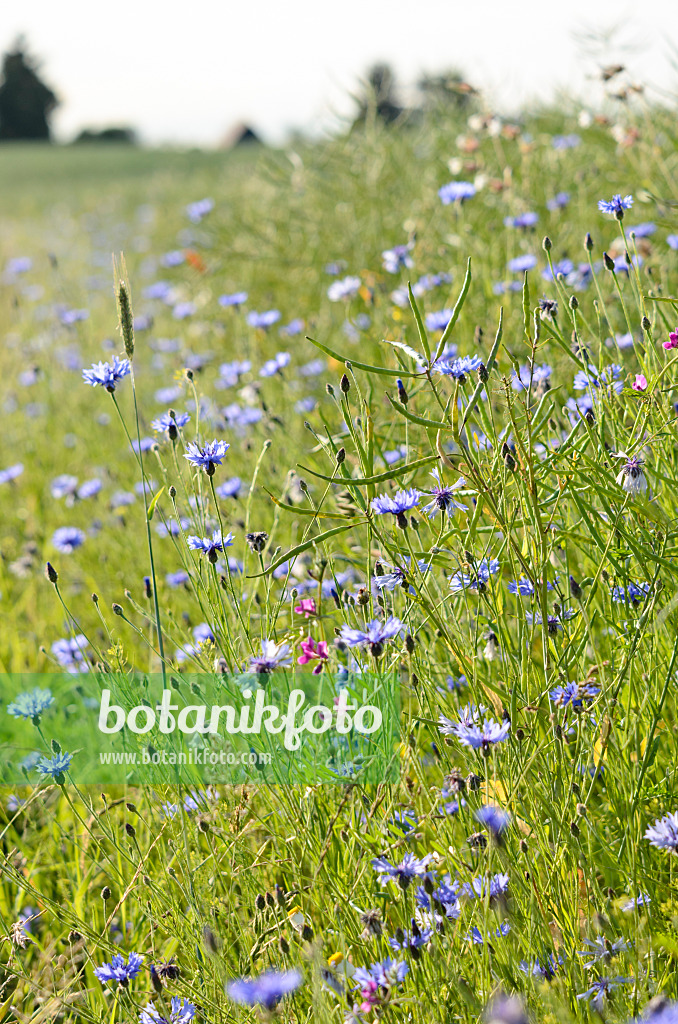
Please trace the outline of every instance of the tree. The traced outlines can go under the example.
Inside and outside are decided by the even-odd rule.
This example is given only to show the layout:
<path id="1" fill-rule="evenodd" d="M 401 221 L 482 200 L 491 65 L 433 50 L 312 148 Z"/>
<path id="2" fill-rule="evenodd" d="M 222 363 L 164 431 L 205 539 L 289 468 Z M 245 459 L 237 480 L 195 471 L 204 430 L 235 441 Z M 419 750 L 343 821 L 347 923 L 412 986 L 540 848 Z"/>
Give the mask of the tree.
<path id="1" fill-rule="evenodd" d="M 356 125 L 364 123 L 370 113 L 375 115 L 386 123 L 391 123 L 398 119 L 403 112 L 403 108 L 397 100 L 395 76 L 391 67 L 383 62 L 375 65 L 368 71 L 364 97 L 359 99 L 359 111 L 355 121 Z"/>
<path id="2" fill-rule="evenodd" d="M 39 77 L 39 63 L 27 53 L 24 40 L 19 37 L 11 51 L 4 55 L 0 88 L 0 141 L 21 140 L 50 140 L 50 115 L 59 103 L 55 94 Z"/>

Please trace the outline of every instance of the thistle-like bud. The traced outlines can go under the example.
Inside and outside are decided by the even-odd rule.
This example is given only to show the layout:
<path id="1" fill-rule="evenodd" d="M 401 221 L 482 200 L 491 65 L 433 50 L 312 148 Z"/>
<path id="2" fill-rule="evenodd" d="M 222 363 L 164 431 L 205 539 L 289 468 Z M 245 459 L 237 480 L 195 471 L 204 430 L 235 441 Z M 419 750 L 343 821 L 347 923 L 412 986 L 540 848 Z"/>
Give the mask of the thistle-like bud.
<path id="1" fill-rule="evenodd" d="M 412 635 L 408 633 L 405 638 L 405 645 L 407 653 L 411 655 L 414 652 L 416 643 L 415 639 Z"/>
<path id="2" fill-rule="evenodd" d="M 53 584 L 56 584 L 58 580 L 58 574 L 52 564 L 48 561 L 45 566 L 45 575 L 48 581 Z"/>
<path id="3" fill-rule="evenodd" d="M 117 603 L 112 603 L 112 609 L 113 613 L 118 616 L 123 616 L 123 609 L 121 605 Z"/>
<path id="4" fill-rule="evenodd" d="M 256 909 L 260 911 L 266 908 L 266 900 L 262 893 L 256 895 L 255 901 L 255 905 Z"/>
<path id="5" fill-rule="evenodd" d="M 176 489 L 174 485 L 171 485 L 168 492 L 171 500 L 175 500 L 177 493 Z"/>
<path id="6" fill-rule="evenodd" d="M 340 383 L 340 387 L 343 394 L 348 394 L 350 390 L 351 385 L 348 376 L 344 373 L 341 378 Z"/>
<path id="7" fill-rule="evenodd" d="M 580 600 L 582 595 L 582 588 L 571 574 L 569 577 L 569 585 L 570 593 L 575 600 Z"/>
<path id="8" fill-rule="evenodd" d="M 587 252 L 591 252 L 593 250 L 594 246 L 593 240 L 591 234 L 587 232 L 585 236 L 584 245 Z"/>
<path id="9" fill-rule="evenodd" d="M 614 271 L 615 267 L 614 261 L 607 252 L 603 252 L 603 262 L 606 269 L 611 272 Z"/>
<path id="10" fill-rule="evenodd" d="M 106 885 L 102 888 L 101 893 L 101 897 L 104 902 L 106 902 L 111 899 L 112 893 L 110 887 Z"/>
<path id="11" fill-rule="evenodd" d="M 342 447 L 337 451 L 336 456 L 336 461 L 338 466 L 342 464 L 345 460 L 346 456 L 345 448 Z"/>
<path id="12" fill-rule="evenodd" d="M 483 384 L 487 383 L 489 379 L 489 373 L 485 364 L 481 362 L 477 370 L 477 374 L 479 382 Z"/>
<path id="13" fill-rule="evenodd" d="M 575 295 L 572 295 L 569 300 L 569 306 L 571 310 L 577 310 L 579 307 L 579 303 Z"/>
<path id="14" fill-rule="evenodd" d="M 120 328 L 123 339 L 125 351 L 127 358 L 132 361 L 134 353 L 134 329 L 133 316 L 128 286 L 124 281 L 120 281 L 118 285 L 117 296 Z"/>
<path id="15" fill-rule="evenodd" d="M 403 382 L 399 377 L 396 381 L 397 389 L 398 399 L 403 405 L 407 405 L 408 401 L 408 395 L 403 384 Z"/>
<path id="16" fill-rule="evenodd" d="M 545 236 L 542 243 L 542 247 L 545 252 L 550 252 L 552 248 L 552 244 L 551 240 L 549 236 Z"/>
<path id="17" fill-rule="evenodd" d="M 327 383 L 326 386 L 326 390 L 328 394 L 332 397 L 336 396 L 335 395 L 335 390 L 331 383 Z"/>
<path id="18" fill-rule="evenodd" d="M 648 317 L 644 315 L 641 320 L 641 327 L 643 331 L 647 333 L 651 330 L 651 322 Z"/>
<path id="19" fill-rule="evenodd" d="M 129 821 L 125 825 L 125 830 L 128 836 L 133 839 L 136 837 L 136 830 L 134 826 Z"/>

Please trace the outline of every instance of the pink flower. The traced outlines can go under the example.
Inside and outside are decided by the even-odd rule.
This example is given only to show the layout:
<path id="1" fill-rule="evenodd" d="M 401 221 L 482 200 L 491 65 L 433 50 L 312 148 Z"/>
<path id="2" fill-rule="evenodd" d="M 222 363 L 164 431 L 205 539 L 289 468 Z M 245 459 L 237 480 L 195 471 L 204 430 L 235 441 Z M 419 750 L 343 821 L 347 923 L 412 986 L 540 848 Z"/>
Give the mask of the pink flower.
<path id="1" fill-rule="evenodd" d="M 642 374 L 637 374 L 633 383 L 632 388 L 637 391 L 644 391 L 647 387 L 647 381 L 646 377 Z"/>
<path id="2" fill-rule="evenodd" d="M 323 662 L 329 658 L 328 646 L 326 641 L 320 641 L 316 644 L 312 637 L 310 636 L 301 642 L 302 655 L 297 658 L 298 664 L 304 665 L 313 660 L 318 660 L 319 664 L 313 669 L 313 674 L 320 674 L 323 666 Z"/>
<path id="3" fill-rule="evenodd" d="M 295 606 L 294 611 L 297 614 L 302 614 L 307 618 L 311 616 L 316 615 L 317 611 L 315 601 L 314 599 L 310 598 L 308 599 L 302 599 L 299 605 Z"/>
<path id="4" fill-rule="evenodd" d="M 676 332 L 671 332 L 669 335 L 669 341 L 663 343 L 663 348 L 667 350 L 678 348 L 678 331 Z"/>

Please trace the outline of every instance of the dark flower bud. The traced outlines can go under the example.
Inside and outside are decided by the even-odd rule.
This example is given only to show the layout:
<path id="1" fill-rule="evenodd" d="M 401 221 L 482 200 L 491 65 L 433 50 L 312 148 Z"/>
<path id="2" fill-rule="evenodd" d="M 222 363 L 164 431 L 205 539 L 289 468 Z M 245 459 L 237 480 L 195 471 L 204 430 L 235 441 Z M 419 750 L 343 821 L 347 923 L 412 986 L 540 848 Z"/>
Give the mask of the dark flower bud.
<path id="1" fill-rule="evenodd" d="M 576 811 L 578 816 L 582 817 L 586 817 L 587 813 L 587 809 L 585 805 L 579 802 L 576 807 Z"/>
<path id="2" fill-rule="evenodd" d="M 552 244 L 551 240 L 549 236 L 545 236 L 542 243 L 542 247 L 545 252 L 550 252 L 552 248 Z"/>
<path id="3" fill-rule="evenodd" d="M 309 925 L 305 924 L 302 930 L 301 937 L 304 942 L 309 942 L 313 940 L 314 934 L 312 929 Z"/>
<path id="4" fill-rule="evenodd" d="M 407 653 L 411 655 L 415 649 L 415 639 L 412 635 L 408 633 L 405 638 L 405 645 Z"/>
<path id="5" fill-rule="evenodd" d="M 418 532 L 419 526 L 419 521 L 415 515 L 411 515 L 409 519 L 409 524 L 412 529 Z"/>
<path id="6" fill-rule="evenodd" d="M 593 240 L 591 234 L 587 233 L 585 237 L 584 244 L 585 248 L 587 252 L 591 252 L 593 250 L 594 246 Z"/>
<path id="7" fill-rule="evenodd" d="M 73 944 L 74 943 L 79 942 L 82 937 L 80 933 L 76 930 L 71 930 L 68 935 L 68 939 L 69 943 Z"/>
<path id="8" fill-rule="evenodd" d="M 521 839 L 520 842 L 520 849 L 522 853 L 527 853 L 528 849 L 528 845 L 525 839 Z"/>
<path id="9" fill-rule="evenodd" d="M 345 448 L 342 447 L 337 451 L 336 456 L 336 461 L 338 466 L 342 464 L 345 460 L 346 456 Z"/>
<path id="10" fill-rule="evenodd" d="M 246 535 L 246 541 L 252 551 L 257 553 L 263 551 L 268 540 L 268 533 L 261 531 L 259 532 L 250 533 Z"/>
<path id="11" fill-rule="evenodd" d="M 53 754 L 58 755 L 60 754 L 62 749 L 60 743 L 55 739 L 51 739 L 51 749 Z"/>
<path id="12" fill-rule="evenodd" d="M 98 606 L 99 600 L 98 596 L 97 594 L 93 592 L 91 595 L 91 599 L 94 604 Z"/>
<path id="13" fill-rule="evenodd" d="M 510 451 L 506 451 L 504 455 L 504 462 L 506 467 L 510 472 L 514 471 L 516 467 L 516 463 Z"/>
<path id="14" fill-rule="evenodd" d="M 350 390 L 351 385 L 348 376 L 344 373 L 341 378 L 340 382 L 340 386 L 342 393 L 346 395 Z"/>
<path id="15" fill-rule="evenodd" d="M 407 405 L 408 401 L 408 395 L 404 387 L 403 383 L 401 379 L 396 380 L 398 399 L 403 405 Z"/>
<path id="16" fill-rule="evenodd" d="M 603 252 L 603 262 L 606 269 L 611 272 L 614 271 L 615 267 L 614 261 L 607 252 Z"/>
<path id="17" fill-rule="evenodd" d="M 58 574 L 50 562 L 48 561 L 45 566 L 45 575 L 48 581 L 53 584 L 56 584 L 58 580 Z"/>
<path id="18" fill-rule="evenodd" d="M 578 826 L 574 820 L 570 824 L 570 831 L 572 835 L 577 839 L 580 835 L 580 830 Z"/>
<path id="19" fill-rule="evenodd" d="M 571 574 L 569 577 L 569 587 L 571 596 L 576 600 L 581 599 L 582 593 L 581 586 L 577 582 Z"/>
<path id="20" fill-rule="evenodd" d="M 357 599 L 357 603 L 361 606 L 365 606 L 369 604 L 370 596 L 368 589 L 365 587 L 361 587 L 358 592 Z"/>
<path id="21" fill-rule="evenodd" d="M 481 362 L 478 368 L 477 373 L 479 382 L 483 384 L 487 383 L 489 379 L 489 373 L 485 364 Z"/>
<path id="22" fill-rule="evenodd" d="M 143 579 L 145 596 L 149 599 L 152 597 L 152 592 L 151 581 L 150 577 L 146 576 Z"/>
<path id="23" fill-rule="evenodd" d="M 382 935 L 382 923 L 380 911 L 377 909 L 369 909 L 360 915 L 360 922 L 363 926 L 364 930 L 361 936 L 366 940 L 373 936 L 378 937 Z"/>
<path id="24" fill-rule="evenodd" d="M 473 773 L 469 773 L 466 779 L 466 785 L 470 791 L 477 791 L 480 787 L 483 781 L 482 777 L 479 776 Z"/>
<path id="25" fill-rule="evenodd" d="M 125 830 L 127 834 L 130 838 L 135 838 L 136 834 L 136 830 L 134 826 L 128 821 L 125 825 Z"/>
<path id="26" fill-rule="evenodd" d="M 299 488 L 303 493 L 308 494 L 308 485 L 304 478 L 299 478 L 298 483 Z"/>
<path id="27" fill-rule="evenodd" d="M 569 305 L 570 309 L 575 310 L 579 309 L 579 303 L 575 295 L 572 295 L 569 300 Z"/>
<path id="28" fill-rule="evenodd" d="M 188 367 L 185 371 L 186 378 L 190 381 L 193 381 L 194 376 L 193 371 L 189 368 Z"/>
<path id="29" fill-rule="evenodd" d="M 210 825 L 208 821 L 201 819 L 198 823 L 198 827 L 200 831 L 204 834 L 209 833 L 210 829 Z"/>
<path id="30" fill-rule="evenodd" d="M 112 603 L 112 609 L 113 613 L 118 616 L 123 616 L 123 610 L 121 605 L 117 603 Z"/>
<path id="31" fill-rule="evenodd" d="M 177 493 L 176 488 L 172 485 L 171 485 L 168 492 L 171 500 L 175 500 Z"/>
<path id="32" fill-rule="evenodd" d="M 398 512 L 396 516 L 396 521 L 399 528 L 403 530 L 407 530 L 408 523 L 406 515 L 402 512 Z"/>
<path id="33" fill-rule="evenodd" d="M 286 906 L 286 895 L 285 890 L 282 885 L 276 884 L 275 887 L 275 894 L 278 905 L 283 908 Z"/>
<path id="34" fill-rule="evenodd" d="M 112 893 L 110 887 L 106 885 L 102 888 L 101 893 L 101 899 L 105 902 L 111 899 Z"/>
<path id="35" fill-rule="evenodd" d="M 267 891 L 265 895 L 265 901 L 267 905 L 271 908 L 275 906 L 275 899 L 272 893 Z"/>
<path id="36" fill-rule="evenodd" d="M 261 894 L 257 894 L 255 901 L 255 906 L 257 910 L 262 910 L 266 907 L 266 902 L 265 897 Z"/>
<path id="37" fill-rule="evenodd" d="M 326 386 L 326 390 L 328 394 L 332 397 L 336 396 L 335 395 L 335 391 L 333 386 L 329 383 L 327 383 Z"/>
<path id="38" fill-rule="evenodd" d="M 520 742 L 525 738 L 525 733 L 523 729 L 521 728 L 517 728 L 515 732 L 516 739 Z"/>
<path id="39" fill-rule="evenodd" d="M 290 951 L 290 947 L 288 941 L 284 936 L 280 936 L 279 941 L 279 946 L 280 950 L 283 955 L 288 955 Z"/>
<path id="40" fill-rule="evenodd" d="M 647 333 L 651 330 L 651 323 L 648 317 L 644 315 L 641 321 L 641 327 L 643 331 Z"/>
<path id="41" fill-rule="evenodd" d="M 178 437 L 178 429 L 176 423 L 172 421 L 168 428 L 168 436 L 170 441 L 176 441 Z"/>

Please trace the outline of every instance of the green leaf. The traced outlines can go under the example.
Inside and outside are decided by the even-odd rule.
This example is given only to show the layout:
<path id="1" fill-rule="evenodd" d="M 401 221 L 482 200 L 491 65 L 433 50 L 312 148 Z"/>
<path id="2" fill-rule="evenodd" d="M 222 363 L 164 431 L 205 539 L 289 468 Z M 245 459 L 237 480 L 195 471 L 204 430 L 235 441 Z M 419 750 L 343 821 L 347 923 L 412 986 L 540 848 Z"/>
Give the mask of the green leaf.
<path id="1" fill-rule="evenodd" d="M 390 376 L 395 378 L 404 377 L 416 378 L 422 374 L 408 371 L 401 368 L 394 370 L 362 363 L 350 358 L 351 366 L 369 373 L 375 373 Z M 346 357 L 342 356 L 323 344 L 307 336 L 306 340 L 309 341 L 332 358 L 341 363 L 346 363 Z"/>
<path id="2" fill-rule="evenodd" d="M 293 558 L 307 550 L 314 545 L 319 544 L 332 537 L 347 531 L 355 525 L 367 524 L 368 520 L 359 520 L 357 524 L 353 522 L 336 527 L 315 536 L 291 549 L 274 561 L 263 573 L 253 574 L 245 578 L 258 578 L 269 574 L 285 562 Z"/>
<path id="3" fill-rule="evenodd" d="M 452 312 L 452 315 L 444 331 L 439 342 L 435 357 L 436 361 L 439 358 L 455 326 L 468 293 L 470 286 L 472 277 L 471 272 L 471 258 L 469 257 L 467 261 L 467 266 L 464 280 L 461 291 Z"/>
<path id="4" fill-rule="evenodd" d="M 157 503 L 165 489 L 164 485 L 156 494 L 153 498 L 151 502 L 148 507 L 147 513 L 147 517 L 148 521 L 151 521 L 153 517 L 155 508 Z"/>
<path id="5" fill-rule="evenodd" d="M 431 357 L 430 348 L 424 324 L 409 282 L 408 283 L 408 291 L 410 304 L 414 314 L 421 343 L 425 353 L 427 361 L 430 365 Z"/>
<path id="6" fill-rule="evenodd" d="M 275 505 L 283 510 L 299 516 L 303 516 L 315 518 L 326 518 L 351 519 L 351 513 L 327 512 L 317 511 L 313 509 L 287 504 L 276 498 L 266 487 L 261 488 L 266 492 Z"/>
<path id="7" fill-rule="evenodd" d="M 340 483 L 348 482 L 355 485 L 367 485 L 386 482 L 390 480 L 409 473 L 437 461 L 439 457 L 435 455 L 426 457 L 416 461 L 398 466 L 384 473 L 370 477 L 358 478 L 338 478 L 334 476 L 326 476 L 307 467 L 299 465 L 299 469 L 325 481 Z"/>

